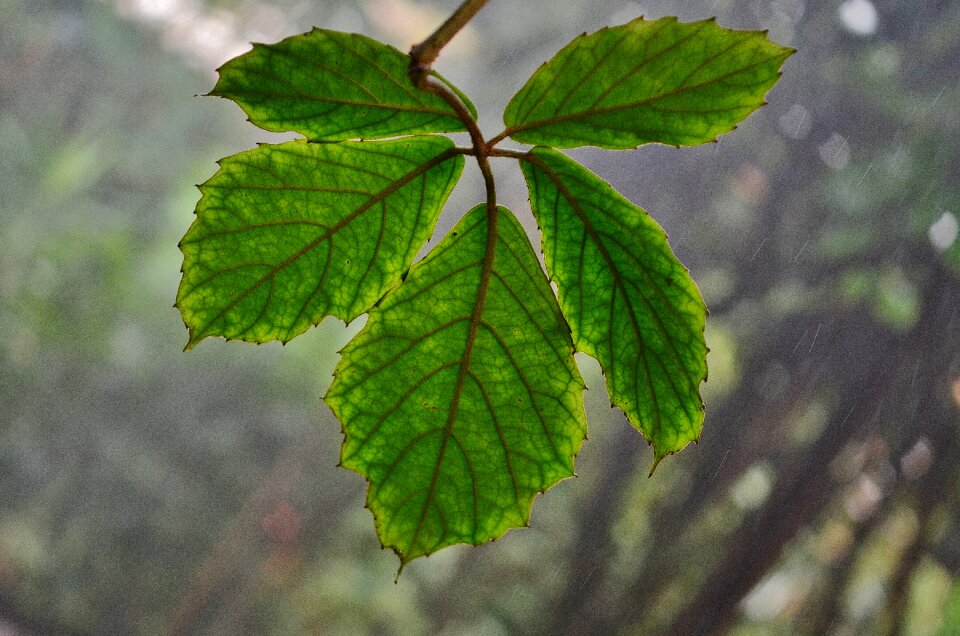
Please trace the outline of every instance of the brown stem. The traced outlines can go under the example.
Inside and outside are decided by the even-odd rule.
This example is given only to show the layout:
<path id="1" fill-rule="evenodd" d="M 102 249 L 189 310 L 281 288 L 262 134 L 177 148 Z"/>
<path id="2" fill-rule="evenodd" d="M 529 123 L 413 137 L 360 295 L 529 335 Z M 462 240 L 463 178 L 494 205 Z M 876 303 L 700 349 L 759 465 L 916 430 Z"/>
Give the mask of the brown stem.
<path id="1" fill-rule="evenodd" d="M 503 131 L 491 139 L 488 143 L 488 147 L 491 149 L 495 146 L 501 141 L 507 137 L 511 134 L 512 130 L 508 128 Z"/>
<path id="2" fill-rule="evenodd" d="M 487 146 L 476 120 L 458 96 L 444 84 L 426 77 L 418 86 L 419 89 L 439 95 L 457 112 L 458 117 L 466 126 L 470 136 L 474 154 L 479 161 L 482 155 L 485 159 L 488 154 Z"/>
<path id="3" fill-rule="evenodd" d="M 493 157 L 513 158 L 519 160 L 525 160 L 530 157 L 530 153 L 505 149 L 494 148 L 494 139 L 487 143 L 487 155 Z"/>
<path id="4" fill-rule="evenodd" d="M 442 48 L 462 29 L 485 4 L 489 0 L 465 0 L 458 9 L 425 40 L 413 46 L 409 54 L 411 58 L 408 74 L 412 83 L 419 89 L 439 95 L 457 112 L 458 117 L 468 129 L 473 147 L 473 153 L 476 158 L 486 184 L 488 214 L 496 216 L 495 191 L 493 177 L 487 157 L 489 153 L 488 148 L 475 118 L 460 98 L 447 86 L 430 78 L 430 67 Z"/>
<path id="5" fill-rule="evenodd" d="M 428 38 L 412 47 L 409 53 L 411 60 L 408 72 L 414 85 L 423 88 L 423 82 L 430 72 L 432 63 L 436 60 L 441 50 L 475 15 L 485 5 L 488 0 L 464 0 L 460 7 L 439 27 Z"/>
<path id="6" fill-rule="evenodd" d="M 474 154 L 485 184 L 486 194 L 486 207 L 488 218 L 488 230 L 495 238 L 497 211 L 495 181 L 489 162 L 489 150 L 477 122 L 458 96 L 445 85 L 439 82 L 425 78 L 419 87 L 423 90 L 437 94 L 446 100 L 457 112 L 459 117 L 467 127 L 473 147 L 473 153 L 466 153 L 464 149 L 457 149 L 466 154 Z"/>

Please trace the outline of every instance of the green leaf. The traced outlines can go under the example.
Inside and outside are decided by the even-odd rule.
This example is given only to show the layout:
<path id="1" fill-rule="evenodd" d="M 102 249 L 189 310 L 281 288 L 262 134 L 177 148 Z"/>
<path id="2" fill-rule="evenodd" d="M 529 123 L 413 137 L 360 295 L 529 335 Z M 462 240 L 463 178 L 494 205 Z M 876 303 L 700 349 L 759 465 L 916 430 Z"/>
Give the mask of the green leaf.
<path id="1" fill-rule="evenodd" d="M 530 192 L 532 209 L 542 230 L 542 243 L 548 272 L 557 283 L 562 310 L 570 323 L 576 348 L 597 358 L 605 371 L 608 391 L 613 404 L 623 409 L 631 423 L 641 431 L 654 448 L 656 462 L 697 439 L 702 428 L 703 410 L 698 387 L 706 378 L 706 346 L 703 337 L 706 309 L 695 283 L 670 250 L 664 231 L 649 215 L 616 192 L 610 185 L 559 151 L 536 147 L 521 164 Z"/>
<path id="2" fill-rule="evenodd" d="M 477 544 L 500 536 L 510 528 L 527 525 L 533 496 L 573 473 L 573 458 L 586 434 L 582 395 L 584 386 L 575 365 L 569 331 L 529 241 L 514 216 L 502 207 L 492 228 L 483 206 L 474 208 L 370 315 L 367 325 L 345 349 L 326 400 L 343 425 L 342 465 L 368 479 L 367 504 L 374 514 L 381 542 L 399 555 L 402 563 L 456 543 Z"/>
<path id="3" fill-rule="evenodd" d="M 301 133 L 311 140 L 335 141 L 360 138 L 371 139 L 420 133 L 464 131 L 466 127 L 452 107 L 441 96 L 415 89 L 406 75 L 410 58 L 395 48 L 361 35 L 316 29 L 271 45 L 255 44 L 251 51 L 229 61 L 218 70 L 220 77 L 211 95 L 232 99 L 249 115 L 251 122 L 269 131 Z M 476 118 L 476 111 L 464 95 L 434 74 L 458 94 Z"/>
<path id="4" fill-rule="evenodd" d="M 263 145 L 222 160 L 220 170 L 199 188 L 203 195 L 197 207 L 197 218 L 180 243 L 185 263 L 176 302 L 191 333 L 187 349 L 211 335 L 257 342 L 289 340 L 330 314 L 349 321 L 370 308 L 402 276 L 432 232 L 441 208 L 461 173 L 464 161 L 447 138 L 430 136 L 380 142 L 307 143 L 301 140 L 277 145 Z"/>
<path id="5" fill-rule="evenodd" d="M 507 134 L 519 142 L 566 148 L 587 145 L 626 150 L 651 141 L 680 146 L 714 141 L 717 135 L 728 132 L 764 102 L 764 94 L 777 82 L 783 62 L 794 51 L 769 41 L 761 31 L 728 31 L 711 20 L 682 24 L 672 17 L 649 21 L 640 18 L 629 23 L 580 36 L 540 67 L 509 103 L 504 115 Z"/>

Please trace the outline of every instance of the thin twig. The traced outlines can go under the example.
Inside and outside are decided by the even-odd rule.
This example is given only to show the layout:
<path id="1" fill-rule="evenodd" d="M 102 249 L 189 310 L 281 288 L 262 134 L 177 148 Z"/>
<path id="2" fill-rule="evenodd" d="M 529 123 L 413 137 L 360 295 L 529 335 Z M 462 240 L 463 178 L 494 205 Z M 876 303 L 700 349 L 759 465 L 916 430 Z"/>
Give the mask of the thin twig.
<path id="1" fill-rule="evenodd" d="M 496 194 L 494 179 L 488 158 L 489 149 L 476 120 L 461 98 L 445 85 L 430 78 L 431 65 L 441 50 L 469 21 L 489 0 L 465 0 L 455 12 L 432 34 L 422 42 L 413 46 L 410 52 L 411 59 L 408 72 L 411 82 L 419 89 L 437 94 L 450 104 L 466 127 L 470 135 L 475 158 L 484 179 L 487 197 L 486 206 L 487 210 L 489 242 L 495 239 L 497 215 Z"/>
<path id="2" fill-rule="evenodd" d="M 431 69 L 432 64 L 438 56 L 441 50 L 475 15 L 489 0 L 465 0 L 457 10 L 439 27 L 428 38 L 412 47 L 409 54 L 411 58 L 408 74 L 416 87 L 424 88 L 423 84 Z"/>

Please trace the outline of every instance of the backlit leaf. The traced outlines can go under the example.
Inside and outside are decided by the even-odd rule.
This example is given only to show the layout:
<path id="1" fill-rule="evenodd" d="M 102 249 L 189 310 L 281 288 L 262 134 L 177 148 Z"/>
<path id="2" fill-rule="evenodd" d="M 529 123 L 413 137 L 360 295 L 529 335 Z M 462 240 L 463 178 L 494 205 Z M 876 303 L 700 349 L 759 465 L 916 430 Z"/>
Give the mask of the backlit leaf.
<path id="1" fill-rule="evenodd" d="M 674 257 L 662 228 L 645 212 L 624 198 L 603 180 L 560 152 L 536 147 L 521 164 L 529 188 L 532 208 L 542 230 L 542 243 L 548 272 L 557 283 L 562 310 L 570 324 L 576 348 L 597 358 L 605 371 L 607 386 L 613 404 L 623 409 L 631 423 L 641 431 L 654 448 L 656 461 L 698 439 L 704 415 L 698 387 L 706 377 L 706 348 L 703 336 L 706 308 L 687 270 Z"/>
<path id="2" fill-rule="evenodd" d="M 622 26 L 611 27 L 578 37 L 537 70 L 509 104 L 504 115 L 508 135 L 520 142 L 565 148 L 587 145 L 623 150 L 651 142 L 675 145 L 693 145 L 708 142 L 735 128 L 736 124 L 764 103 L 764 96 L 779 78 L 781 65 L 793 51 L 767 40 L 764 32 L 726 30 L 711 20 L 682 24 L 672 17 L 650 21 L 640 18 Z"/>
<path id="3" fill-rule="evenodd" d="M 366 326 L 345 349 L 326 400 L 344 426 L 342 465 L 363 475 L 369 482 L 367 498 L 383 545 L 396 551 L 403 563 L 455 543 L 479 544 L 527 523 L 533 496 L 573 473 L 573 459 L 586 433 L 582 396 L 583 385 L 573 360 L 572 344 L 555 297 L 522 228 L 510 212 L 500 207 L 496 227 L 491 229 L 484 206 L 474 208 L 424 260 L 413 267 L 407 279 L 371 311 Z"/>
<path id="4" fill-rule="evenodd" d="M 241 106 L 254 124 L 272 132 L 300 132 L 311 140 L 333 141 L 362 138 L 371 139 L 420 133 L 462 131 L 466 129 L 453 108 L 438 95 L 415 89 L 406 75 L 410 58 L 395 48 L 361 35 L 316 29 L 308 33 L 291 37 L 273 45 L 255 44 L 252 50 L 227 62 L 219 70 L 220 78 L 211 94 L 231 99 Z M 473 107 L 464 95 L 453 89 L 475 115 Z"/>
<path id="5" fill-rule="evenodd" d="M 210 335 L 259 342 L 274 340 L 288 341 L 329 314 L 348 321 L 369 309 L 402 275 L 431 234 L 440 210 L 462 171 L 463 157 L 453 152 L 453 142 L 443 137 L 412 137 L 394 141 L 323 144 L 294 141 L 278 145 L 263 145 L 222 160 L 220 170 L 200 188 L 203 195 L 197 207 L 197 218 L 181 241 L 184 263 L 177 304 L 190 331 L 188 348 Z"/>

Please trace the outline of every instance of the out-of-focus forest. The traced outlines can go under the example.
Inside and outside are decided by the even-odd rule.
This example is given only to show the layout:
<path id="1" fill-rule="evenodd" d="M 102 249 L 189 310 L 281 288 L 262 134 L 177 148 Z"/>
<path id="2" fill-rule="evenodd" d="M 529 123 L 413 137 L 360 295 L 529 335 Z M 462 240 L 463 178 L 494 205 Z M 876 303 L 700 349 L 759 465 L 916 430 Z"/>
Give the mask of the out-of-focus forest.
<path id="1" fill-rule="evenodd" d="M 404 49 L 427 34 L 459 3 L 453 0 L 0 0 L 0 634 L 738 634 L 960 634 L 960 45 L 960 4 L 946 0 L 720 0 L 713 1 L 493 0 L 443 54 L 436 67 L 474 98 L 487 134 L 499 132 L 503 106 L 536 67 L 578 33 L 644 16 L 716 17 L 727 27 L 769 29 L 772 39 L 797 48 L 768 104 L 716 145 L 679 149 L 656 146 L 622 154 L 581 149 L 572 154 L 658 218 L 709 305 L 710 380 L 703 388 L 708 411 L 702 440 L 648 475 L 652 456 L 642 439 L 609 404 L 597 364 L 583 357 L 591 435 L 577 461 L 578 475 L 536 500 L 531 527 L 479 548 L 455 547 L 409 565 L 395 584 L 396 558 L 379 547 L 359 476 L 337 468 L 340 427 L 322 401 L 339 350 L 356 330 L 331 319 L 285 347 L 209 341 L 185 354 L 186 332 L 173 305 L 181 259 L 176 243 L 191 222 L 199 183 L 216 171 L 215 159 L 278 137 L 258 131 L 226 100 L 193 97 L 212 88 L 216 66 L 256 41 L 271 42 L 314 26 L 366 33 Z M 441 232 L 480 198 L 479 179 L 471 167 L 441 218 Z M 524 215 L 527 194 L 514 164 L 496 165 L 502 202 Z"/>

